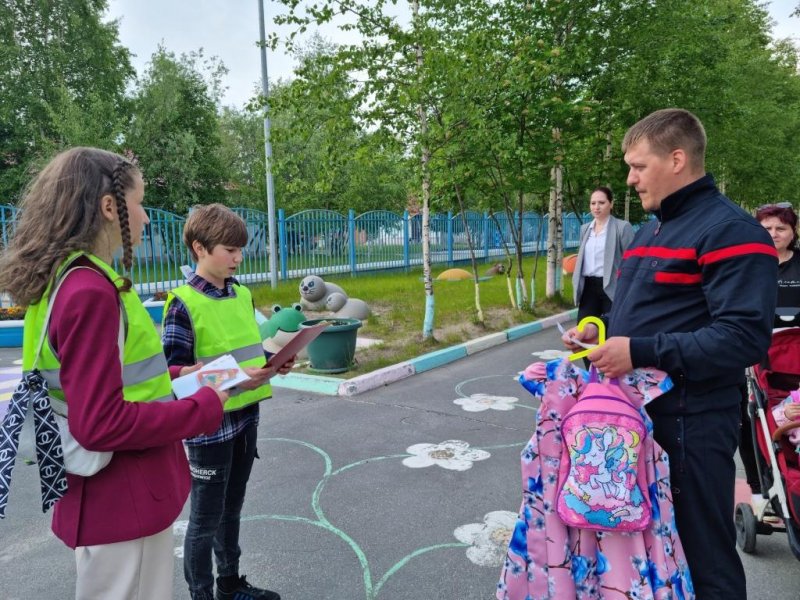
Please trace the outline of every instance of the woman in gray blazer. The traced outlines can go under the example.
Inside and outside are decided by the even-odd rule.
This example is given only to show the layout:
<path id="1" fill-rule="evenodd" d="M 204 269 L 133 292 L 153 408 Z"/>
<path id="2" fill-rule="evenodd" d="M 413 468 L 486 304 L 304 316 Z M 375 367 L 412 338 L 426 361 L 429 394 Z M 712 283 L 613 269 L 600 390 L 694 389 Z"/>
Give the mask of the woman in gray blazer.
<path id="1" fill-rule="evenodd" d="M 580 245 L 573 275 L 574 302 L 578 307 L 578 320 L 588 316 L 600 316 L 610 311 L 617 282 L 617 272 L 621 265 L 623 252 L 633 239 L 634 233 L 629 222 L 611 216 L 613 205 L 613 194 L 609 188 L 602 186 L 594 189 L 590 197 L 590 210 L 594 218 L 592 222 L 582 225 L 580 233 Z"/>

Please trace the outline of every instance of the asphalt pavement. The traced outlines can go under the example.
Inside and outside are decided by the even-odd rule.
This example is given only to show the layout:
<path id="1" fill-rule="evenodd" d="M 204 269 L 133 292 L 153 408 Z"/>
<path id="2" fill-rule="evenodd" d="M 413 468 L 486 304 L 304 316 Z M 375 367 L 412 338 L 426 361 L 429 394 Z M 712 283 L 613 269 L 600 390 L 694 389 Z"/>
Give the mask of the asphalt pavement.
<path id="1" fill-rule="evenodd" d="M 505 525 L 515 517 L 521 498 L 519 453 L 533 431 L 536 402 L 516 381 L 516 374 L 538 357 L 531 354 L 560 348 L 557 329 L 551 328 L 375 390 L 351 397 L 321 395 L 278 388 L 273 399 L 263 404 L 259 436 L 260 460 L 256 461 L 243 511 L 241 571 L 252 583 L 279 591 L 285 600 L 491 600 L 510 531 Z M 69 599 L 74 593 L 73 554 L 49 531 L 49 515 L 41 515 L 36 466 L 17 465 L 7 518 L 0 522 L 0 599 Z M 800 597 L 800 572 L 783 533 L 759 538 L 756 555 L 744 556 L 750 598 L 762 600 L 793 600 Z M 175 599 L 188 599 L 179 558 L 175 562 Z M 0 350 L 0 375 L 19 358 L 19 350 Z M 180 558 L 187 510 L 175 525 L 175 554 Z"/>

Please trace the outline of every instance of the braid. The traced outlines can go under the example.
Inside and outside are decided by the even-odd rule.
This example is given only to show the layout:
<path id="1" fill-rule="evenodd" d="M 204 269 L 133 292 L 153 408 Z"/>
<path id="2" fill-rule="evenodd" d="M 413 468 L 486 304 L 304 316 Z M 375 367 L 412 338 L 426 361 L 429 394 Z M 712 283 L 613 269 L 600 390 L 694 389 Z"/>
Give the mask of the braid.
<path id="1" fill-rule="evenodd" d="M 132 264 L 132 246 L 128 212 L 125 197 L 125 189 L 121 182 L 122 174 L 128 169 L 130 165 L 127 161 L 119 160 L 114 169 L 112 176 L 112 191 L 115 198 L 123 246 L 123 257 L 122 261 L 126 270 L 130 271 Z"/>

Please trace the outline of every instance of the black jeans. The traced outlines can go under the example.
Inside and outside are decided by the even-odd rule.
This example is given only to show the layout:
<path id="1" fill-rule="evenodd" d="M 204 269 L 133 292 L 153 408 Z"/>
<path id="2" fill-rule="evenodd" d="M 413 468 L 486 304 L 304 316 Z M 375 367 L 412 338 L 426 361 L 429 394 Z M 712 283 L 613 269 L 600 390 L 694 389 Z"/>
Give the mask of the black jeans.
<path id="1" fill-rule="evenodd" d="M 603 281 L 602 277 L 583 277 L 583 287 L 580 298 L 578 300 L 578 321 L 587 316 L 594 316 L 598 317 L 611 311 L 612 300 L 607 296 L 603 288 Z"/>
<path id="2" fill-rule="evenodd" d="M 257 427 L 253 424 L 230 441 L 200 446 L 188 446 L 188 453 L 192 478 L 190 515 L 184 545 L 184 574 L 193 600 L 213 600 L 212 550 L 215 557 L 218 577 L 238 575 L 239 560 L 241 553 L 239 543 L 240 515 L 253 462 L 257 455 L 256 447 Z"/>
<path id="3" fill-rule="evenodd" d="M 652 415 L 654 427 L 654 438 L 669 455 L 671 484 L 678 532 L 685 551 L 698 600 L 746 600 L 746 582 L 743 567 L 735 546 L 734 503 L 735 470 L 734 455 L 739 437 L 740 411 L 737 403 L 726 409 L 688 415 Z"/>

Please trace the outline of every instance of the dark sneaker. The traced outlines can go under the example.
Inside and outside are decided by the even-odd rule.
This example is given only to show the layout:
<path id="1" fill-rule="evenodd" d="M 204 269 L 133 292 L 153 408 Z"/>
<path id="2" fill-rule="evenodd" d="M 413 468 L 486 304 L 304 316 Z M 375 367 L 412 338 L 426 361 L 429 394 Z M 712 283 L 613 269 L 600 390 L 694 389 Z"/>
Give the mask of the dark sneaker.
<path id="1" fill-rule="evenodd" d="M 280 595 L 276 592 L 264 589 L 257 588 L 248 583 L 244 575 L 239 578 L 238 586 L 232 590 L 228 591 L 223 590 L 218 587 L 216 593 L 216 600 L 280 600 Z"/>

